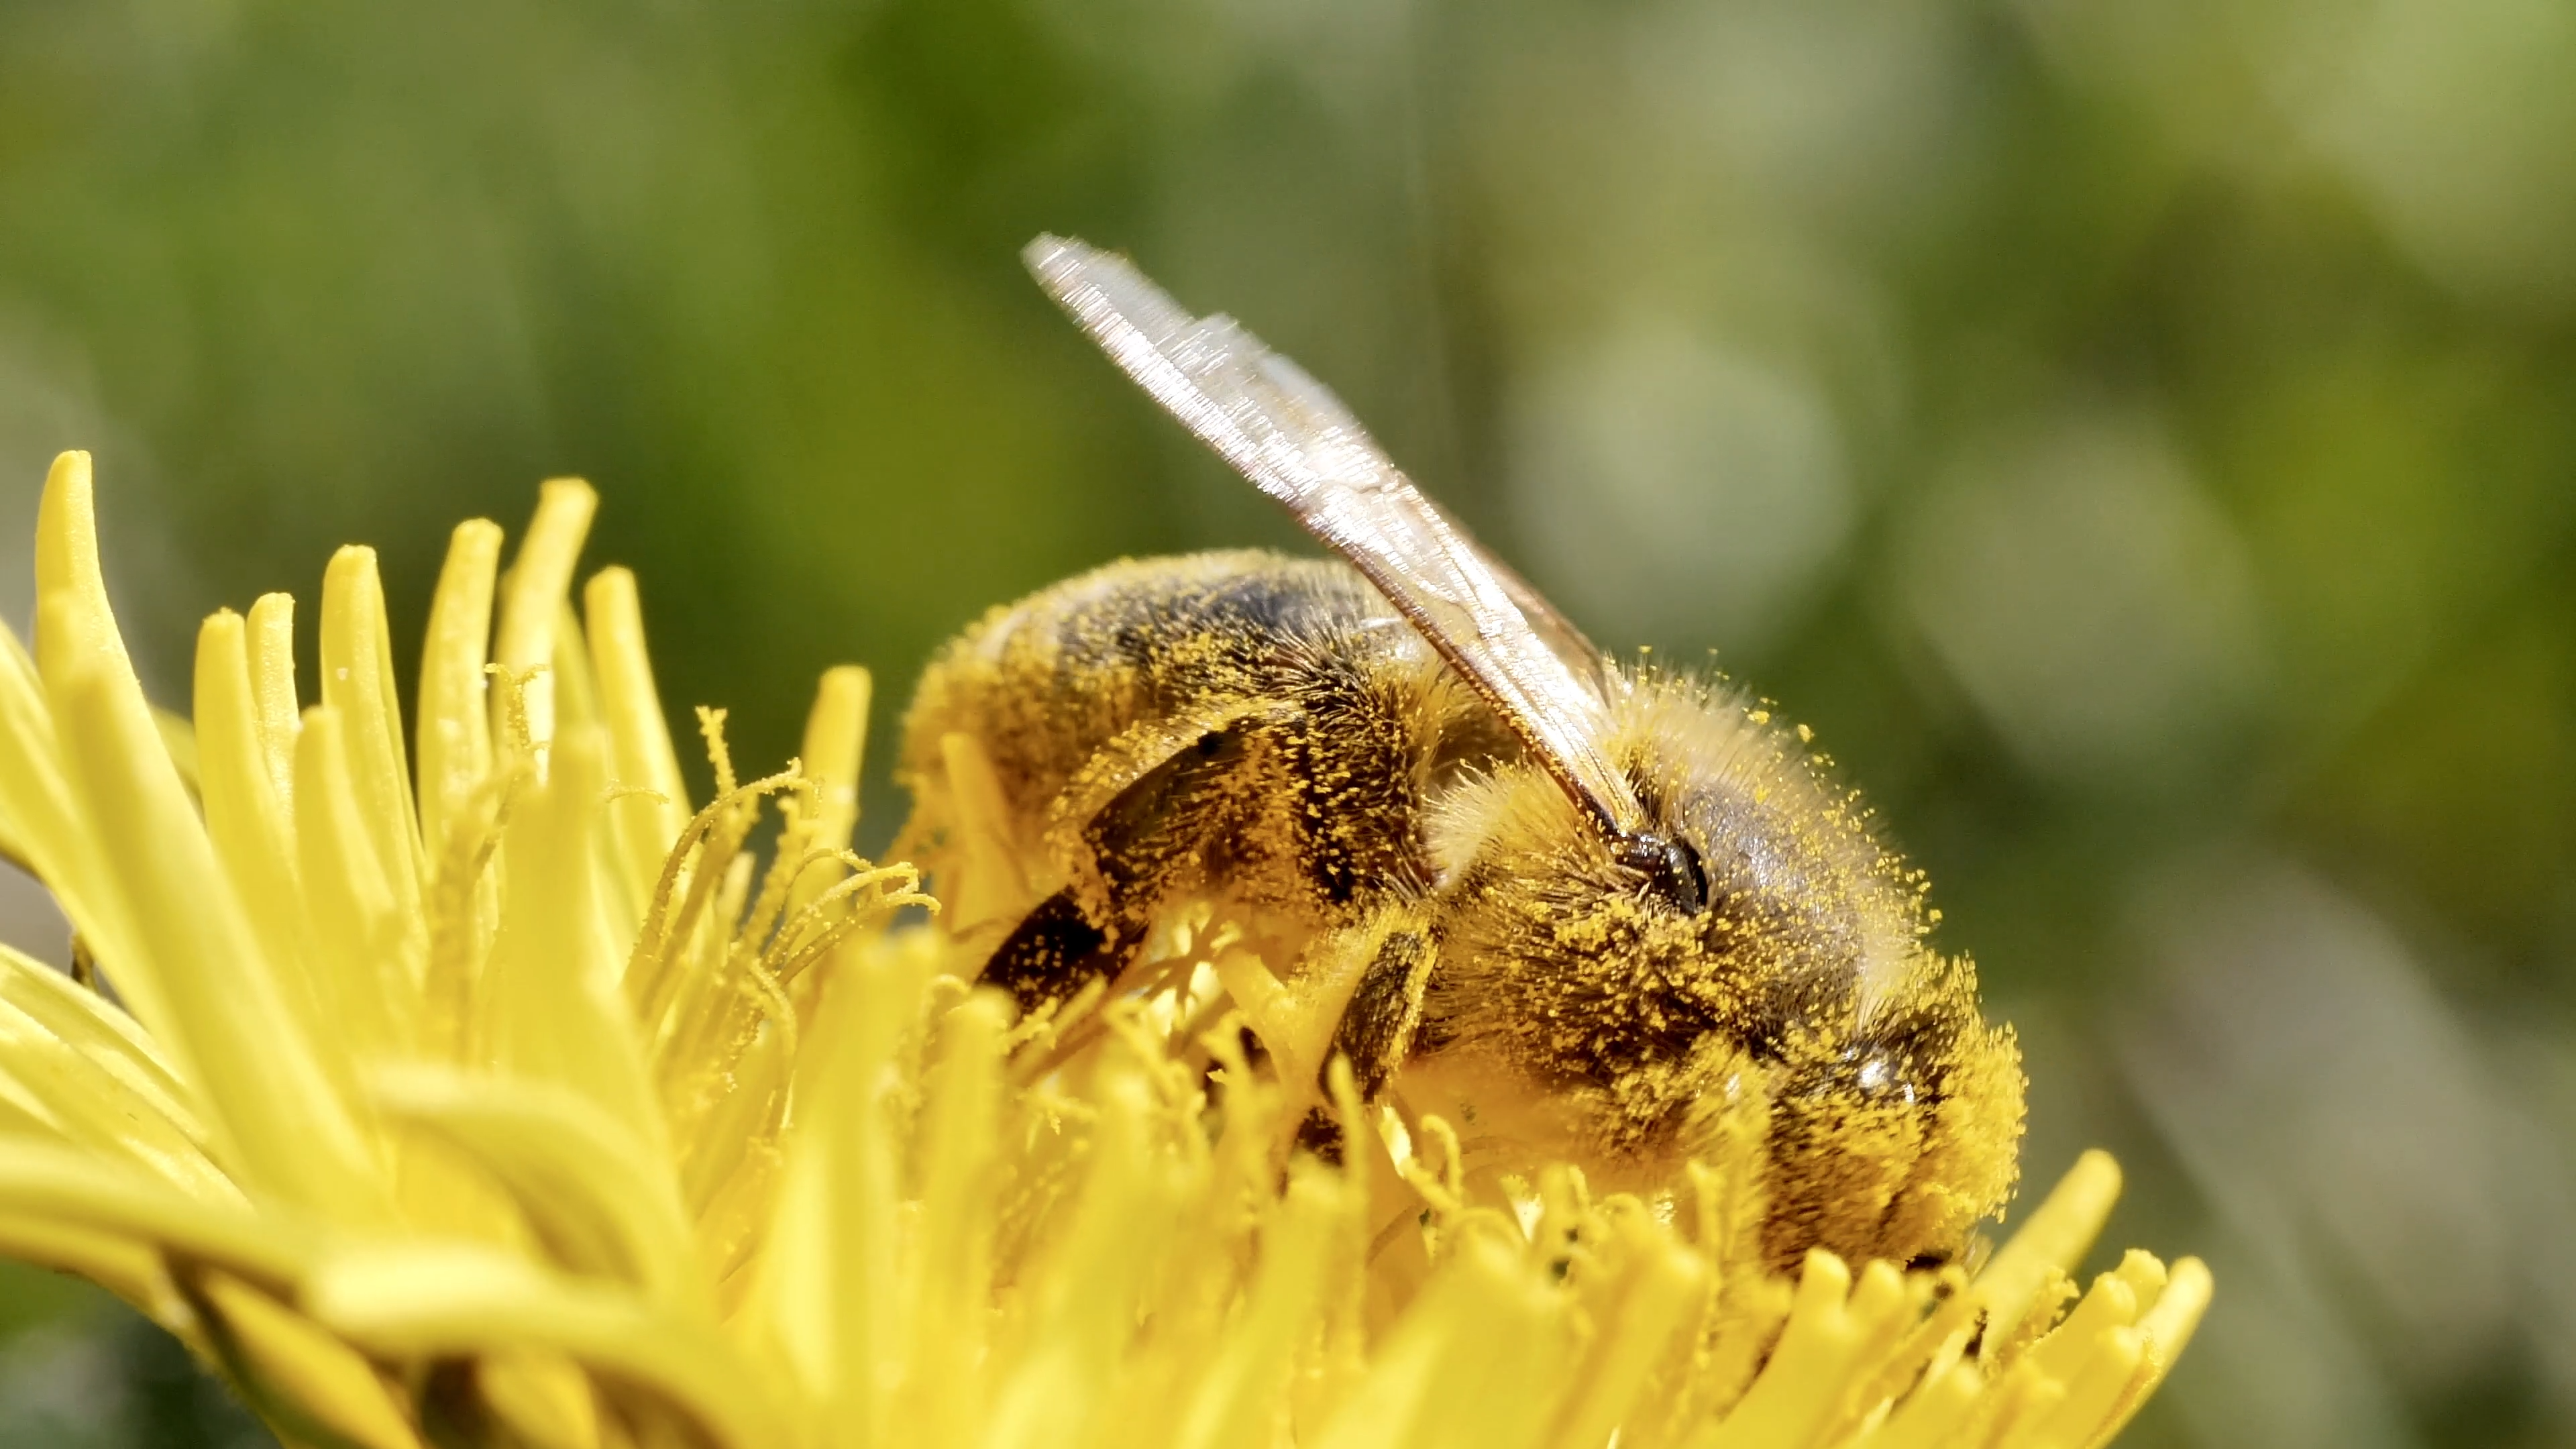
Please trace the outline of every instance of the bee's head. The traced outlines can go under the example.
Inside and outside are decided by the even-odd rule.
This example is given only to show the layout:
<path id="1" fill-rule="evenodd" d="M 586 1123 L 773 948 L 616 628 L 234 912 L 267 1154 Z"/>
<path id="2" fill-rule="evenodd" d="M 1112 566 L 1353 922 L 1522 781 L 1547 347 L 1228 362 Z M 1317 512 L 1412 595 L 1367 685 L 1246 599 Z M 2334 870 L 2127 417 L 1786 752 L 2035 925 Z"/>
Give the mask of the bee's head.
<path id="1" fill-rule="evenodd" d="M 1647 677 L 1630 689 L 1616 742 L 1649 817 L 1624 835 L 1602 832 L 1538 769 L 1516 765 L 1454 792 L 1433 823 L 1441 871 L 1440 968 L 1425 1013 L 1424 1064 L 1494 1100 L 1527 1105 L 1488 1136 L 1518 1140 L 1520 1156 L 1569 1156 L 1595 1175 L 1641 1187 L 1672 1183 L 1686 1159 L 1749 1164 L 1765 1195 L 1761 1249 L 1785 1266 L 1811 1246 L 1901 1261 L 1947 1257 L 2011 1191 L 2022 1123 L 2022 1080 L 2012 1035 L 1981 1020 L 1972 968 L 1927 950 L 1919 880 L 1876 842 L 1855 800 L 1826 786 L 1799 746 L 1738 702 L 1688 682 Z"/>

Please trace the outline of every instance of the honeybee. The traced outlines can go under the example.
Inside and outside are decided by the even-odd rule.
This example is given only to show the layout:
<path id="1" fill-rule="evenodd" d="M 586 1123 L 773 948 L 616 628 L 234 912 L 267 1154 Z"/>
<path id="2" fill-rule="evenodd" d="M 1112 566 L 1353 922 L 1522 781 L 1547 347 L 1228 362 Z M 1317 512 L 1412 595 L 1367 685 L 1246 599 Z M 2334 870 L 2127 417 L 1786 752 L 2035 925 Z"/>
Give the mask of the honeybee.
<path id="1" fill-rule="evenodd" d="M 1119 256 L 1041 236 L 1024 255 L 1041 284 L 1145 391 L 1339 555 L 1328 561 L 1246 550 L 1114 563 L 993 610 L 935 657 L 908 713 L 901 771 L 917 800 L 906 838 L 944 875 L 967 794 L 980 792 L 1036 903 L 998 930 L 981 976 L 1032 1009 L 1132 977 L 1150 938 L 1178 912 L 1215 902 L 1312 1008 L 1367 1099 L 1439 1106 L 1477 1148 L 1526 1165 L 1570 1160 L 1599 1185 L 1666 1184 L 1752 1120 L 1764 1256 L 1785 1267 L 1814 1245 L 1846 1256 L 1939 1263 L 2009 1196 L 2023 1119 L 2023 1080 L 2013 1034 L 1982 1020 L 1972 966 L 1929 950 L 1920 877 L 1879 841 L 1867 815 L 1768 714 L 1722 684 L 1615 662 L 1422 496 L 1327 389 L 1223 315 L 1195 319 Z M 1309 1144 L 1331 1149 L 1330 1118 L 1317 1112 Z"/>

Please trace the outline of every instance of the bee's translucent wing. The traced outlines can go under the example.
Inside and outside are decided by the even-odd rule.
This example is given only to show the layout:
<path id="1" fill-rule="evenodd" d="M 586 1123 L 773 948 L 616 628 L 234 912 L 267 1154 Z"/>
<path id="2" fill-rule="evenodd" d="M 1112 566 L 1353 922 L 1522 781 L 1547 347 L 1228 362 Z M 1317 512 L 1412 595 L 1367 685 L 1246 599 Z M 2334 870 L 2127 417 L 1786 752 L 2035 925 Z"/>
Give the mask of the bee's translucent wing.
<path id="1" fill-rule="evenodd" d="M 1607 753 L 1609 678 L 1600 654 L 1573 626 L 1434 507 L 1390 461 L 1331 392 L 1224 315 L 1194 318 L 1124 259 L 1071 240 L 1042 235 L 1023 255 L 1040 283 L 1136 382 L 1255 485 L 1287 506 L 1305 527 L 1360 569 L 1464 677 L 1490 701 L 1566 791 L 1613 833 L 1638 826 L 1642 813 L 1633 791 Z"/>

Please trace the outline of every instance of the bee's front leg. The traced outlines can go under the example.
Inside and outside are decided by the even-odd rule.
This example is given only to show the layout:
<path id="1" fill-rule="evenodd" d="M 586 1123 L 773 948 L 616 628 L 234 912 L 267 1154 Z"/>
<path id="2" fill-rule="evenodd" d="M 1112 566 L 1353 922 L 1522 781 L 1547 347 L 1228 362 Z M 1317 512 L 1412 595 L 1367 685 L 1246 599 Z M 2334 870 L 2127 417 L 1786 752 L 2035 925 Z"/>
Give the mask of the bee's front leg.
<path id="1" fill-rule="evenodd" d="M 1070 888 L 1057 891 L 1028 912 L 988 959 L 978 980 L 1009 992 L 1023 1013 L 1069 998 L 1092 981 L 1115 977 L 1142 942 L 1142 931 L 1131 931 L 1114 919 L 1106 927 L 1088 918 Z"/>
<path id="2" fill-rule="evenodd" d="M 1161 760 L 1127 780 L 1083 818 L 1075 834 L 1086 869 L 1070 884 L 1031 909 L 989 958 L 979 979 L 1010 992 L 1024 1012 L 1067 999 L 1094 981 L 1115 980 L 1146 940 L 1157 905 L 1177 887 L 1196 883 L 1211 843 L 1236 823 L 1245 775 L 1260 766 L 1266 720 L 1240 718 L 1186 735 Z"/>
<path id="3" fill-rule="evenodd" d="M 1395 906 L 1377 923 L 1375 952 L 1355 984 L 1338 1023 L 1324 1070 L 1328 1075 L 1332 1059 L 1347 1060 L 1362 1101 L 1375 1100 L 1411 1052 L 1420 1030 L 1425 996 L 1438 953 L 1428 927 L 1410 907 Z M 1326 1106 L 1311 1110 L 1298 1132 L 1298 1145 L 1331 1161 L 1340 1161 L 1343 1135 L 1339 1121 Z M 1329 1075 L 1317 1085 L 1330 1098 Z"/>

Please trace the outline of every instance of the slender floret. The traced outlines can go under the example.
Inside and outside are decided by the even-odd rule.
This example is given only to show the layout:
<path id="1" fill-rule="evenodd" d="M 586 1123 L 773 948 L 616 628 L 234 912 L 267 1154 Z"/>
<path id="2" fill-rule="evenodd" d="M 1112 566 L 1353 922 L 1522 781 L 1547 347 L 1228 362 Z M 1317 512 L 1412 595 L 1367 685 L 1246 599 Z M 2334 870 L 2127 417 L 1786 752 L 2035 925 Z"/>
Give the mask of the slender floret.
<path id="1" fill-rule="evenodd" d="M 1156 940 L 1165 989 L 1024 1020 L 969 981 L 913 870 L 851 853 L 870 683 L 856 667 L 825 674 L 797 761 L 740 779 L 715 710 L 699 713 L 715 794 L 690 800 L 646 654 L 636 580 L 614 567 L 573 588 L 594 495 L 578 481 L 551 482 L 506 574 L 500 528 L 460 525 L 437 587 L 407 736 L 373 553 L 344 548 L 323 575 L 317 690 L 298 687 L 293 600 L 277 594 L 204 623 L 188 721 L 148 704 L 106 601 L 86 454 L 55 462 L 39 516 L 34 653 L 0 631 L 0 850 L 49 888 L 76 930 L 74 977 L 0 947 L 0 1252 L 95 1279 L 181 1338 L 292 1445 L 755 1449 L 890 1445 L 1771 1446 L 2098 1445 L 2161 1380 L 2210 1298 L 2206 1269 L 2133 1252 L 2078 1297 L 2073 1279 L 2119 1189 L 2111 1161 L 2089 1154 L 1974 1274 L 1809 1255 L 1790 1278 L 1766 1260 L 1748 1133 L 1721 1139 L 1670 1193 L 1596 1195 L 1568 1168 L 1527 1181 L 1476 1174 L 1437 1116 L 1410 1132 L 1335 1075 L 1340 1163 L 1292 1152 L 1302 1106 L 1243 1045 L 1268 977 L 1222 920 Z"/>

